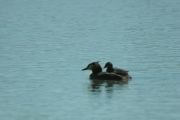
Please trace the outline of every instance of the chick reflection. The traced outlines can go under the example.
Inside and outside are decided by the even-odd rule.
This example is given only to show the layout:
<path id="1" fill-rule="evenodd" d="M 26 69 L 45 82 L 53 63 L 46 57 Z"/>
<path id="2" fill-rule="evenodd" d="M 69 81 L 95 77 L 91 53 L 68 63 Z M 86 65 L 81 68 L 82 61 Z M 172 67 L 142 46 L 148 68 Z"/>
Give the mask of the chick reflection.
<path id="1" fill-rule="evenodd" d="M 101 92 L 101 86 L 104 86 L 105 87 L 107 92 L 111 92 L 114 90 L 112 89 L 108 89 L 114 86 L 115 85 L 119 85 L 121 87 L 124 85 L 122 84 L 126 84 L 129 82 L 127 81 L 123 82 L 125 81 L 118 81 L 104 80 L 91 80 L 91 85 L 90 83 L 91 91 L 92 92 Z"/>

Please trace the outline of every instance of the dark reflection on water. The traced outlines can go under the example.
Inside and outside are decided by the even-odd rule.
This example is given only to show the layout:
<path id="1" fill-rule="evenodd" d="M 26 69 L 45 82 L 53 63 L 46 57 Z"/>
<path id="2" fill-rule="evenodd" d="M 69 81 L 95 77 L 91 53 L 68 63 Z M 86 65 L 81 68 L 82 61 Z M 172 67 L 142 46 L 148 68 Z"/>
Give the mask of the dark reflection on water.
<path id="1" fill-rule="evenodd" d="M 112 81 L 108 80 L 89 80 L 91 81 L 90 85 L 90 89 L 92 89 L 89 91 L 94 92 L 101 92 L 101 88 L 105 87 L 106 88 L 106 92 L 112 92 L 113 90 L 114 89 L 110 89 L 114 87 L 114 85 L 119 85 L 119 86 L 121 90 L 124 84 L 128 84 L 128 81 L 124 82 L 120 81 L 114 81 L 110 80 Z"/>

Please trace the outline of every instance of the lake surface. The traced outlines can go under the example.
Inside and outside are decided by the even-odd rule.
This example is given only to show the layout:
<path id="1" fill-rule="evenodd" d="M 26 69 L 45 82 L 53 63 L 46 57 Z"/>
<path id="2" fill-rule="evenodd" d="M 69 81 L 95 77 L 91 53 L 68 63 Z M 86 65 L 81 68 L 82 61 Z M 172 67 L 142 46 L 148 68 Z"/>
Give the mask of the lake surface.
<path id="1" fill-rule="evenodd" d="M 63 0 L 0 0 L 0 99 L 0 120 L 80 120 L 78 119 L 88 120 L 176 120 L 180 119 L 180 42 L 180 0 L 175 0 L 171 1 L 167 0 L 113 0 L 96 1 L 86 0 L 73 0 L 69 1 Z M 88 79 L 89 75 L 92 71 L 80 71 L 90 63 L 99 60 L 102 67 L 106 62 L 111 61 L 116 66 L 128 70 L 133 79 L 126 84 L 122 84 L 115 82 L 92 81 Z"/>

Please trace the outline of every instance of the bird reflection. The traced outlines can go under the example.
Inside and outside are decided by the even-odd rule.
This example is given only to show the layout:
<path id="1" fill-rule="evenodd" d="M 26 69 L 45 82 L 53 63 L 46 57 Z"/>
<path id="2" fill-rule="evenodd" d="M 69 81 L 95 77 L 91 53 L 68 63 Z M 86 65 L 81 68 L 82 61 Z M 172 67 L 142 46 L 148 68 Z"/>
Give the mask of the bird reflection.
<path id="1" fill-rule="evenodd" d="M 100 86 L 102 86 L 104 82 L 104 80 L 91 80 L 90 88 L 91 86 L 92 90 L 91 89 L 92 92 L 99 91 L 100 91 Z"/>
<path id="2" fill-rule="evenodd" d="M 107 92 L 112 92 L 113 89 L 110 89 L 115 85 L 119 85 L 121 87 L 125 84 L 129 83 L 127 82 L 129 81 L 119 81 L 105 80 L 91 80 L 90 86 L 91 90 L 91 92 L 101 92 L 101 88 L 104 86 L 105 87 Z"/>

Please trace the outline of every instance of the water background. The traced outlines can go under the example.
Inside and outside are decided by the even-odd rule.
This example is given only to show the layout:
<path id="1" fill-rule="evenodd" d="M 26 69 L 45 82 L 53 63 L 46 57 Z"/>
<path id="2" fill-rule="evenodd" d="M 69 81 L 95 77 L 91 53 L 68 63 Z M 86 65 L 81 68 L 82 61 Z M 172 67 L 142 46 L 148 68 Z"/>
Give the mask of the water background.
<path id="1" fill-rule="evenodd" d="M 150 120 L 176 120 L 180 119 L 180 81 L 180 46 L 180 0 L 175 0 L 171 1 L 167 0 L 113 0 L 99 0 L 95 1 L 89 0 L 30 0 L 0 0 L 0 120 L 77 120 L 81 119 L 88 120 Z M 91 71 L 80 71 L 93 61 L 100 61 L 102 68 L 106 62 L 111 61 L 116 66 L 128 70 L 133 79 L 126 84 L 121 84 L 109 82 L 95 81 L 90 81 L 88 78 Z"/>

